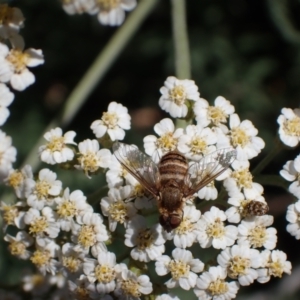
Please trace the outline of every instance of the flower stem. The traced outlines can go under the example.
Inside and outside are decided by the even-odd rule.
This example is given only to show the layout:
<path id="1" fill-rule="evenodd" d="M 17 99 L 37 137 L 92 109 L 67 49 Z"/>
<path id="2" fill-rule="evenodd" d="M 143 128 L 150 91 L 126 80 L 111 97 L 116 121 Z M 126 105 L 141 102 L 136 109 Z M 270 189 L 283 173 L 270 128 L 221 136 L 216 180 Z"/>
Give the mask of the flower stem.
<path id="1" fill-rule="evenodd" d="M 175 54 L 175 73 L 177 78 L 182 79 L 190 79 L 191 77 L 190 52 L 189 54 L 189 44 L 187 28 L 186 19 L 186 9 L 185 4 L 186 6 L 185 0 L 171 0 L 172 6 L 172 19 L 173 35 Z"/>
<path id="2" fill-rule="evenodd" d="M 68 125 L 77 113 L 94 89 L 99 83 L 114 62 L 138 29 L 147 16 L 151 12 L 158 0 L 142 0 L 134 11 L 129 16 L 126 21 L 115 33 L 95 60 L 74 89 L 69 96 L 61 112 L 58 117 L 51 121 L 51 123 L 46 127 L 45 132 L 57 126 L 64 127 Z M 35 171 L 38 167 L 40 162 L 38 155 L 37 156 L 39 146 L 43 144 L 44 140 L 42 135 L 25 160 L 23 165 L 30 164 Z"/>

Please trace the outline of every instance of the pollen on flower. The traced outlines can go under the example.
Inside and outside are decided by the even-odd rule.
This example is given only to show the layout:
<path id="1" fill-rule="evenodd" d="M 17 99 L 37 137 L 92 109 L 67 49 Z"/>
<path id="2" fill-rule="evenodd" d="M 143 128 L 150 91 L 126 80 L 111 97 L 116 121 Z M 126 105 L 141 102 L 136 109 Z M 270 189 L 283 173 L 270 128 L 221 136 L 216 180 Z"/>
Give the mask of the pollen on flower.
<path id="1" fill-rule="evenodd" d="M 198 137 L 193 139 L 190 145 L 191 151 L 194 154 L 203 154 L 207 148 L 207 144 L 205 140 Z"/>
<path id="2" fill-rule="evenodd" d="M 110 215 L 113 220 L 118 222 L 122 224 L 126 221 L 127 213 L 127 209 L 125 204 L 124 201 L 118 201 L 112 204 L 111 204 L 108 210 Z"/>
<path id="3" fill-rule="evenodd" d="M 214 223 L 210 224 L 207 229 L 206 231 L 208 236 L 215 238 L 219 238 L 223 236 L 225 232 L 224 225 L 222 221 L 219 218 L 215 220 Z"/>
<path id="4" fill-rule="evenodd" d="M 26 250 L 26 246 L 23 242 L 19 241 L 14 241 L 9 244 L 9 250 L 11 254 L 16 256 L 20 256 L 24 254 Z"/>
<path id="5" fill-rule="evenodd" d="M 272 261 L 274 262 L 270 262 L 268 265 L 269 270 L 269 274 L 272 276 L 281 278 L 283 273 L 284 266 L 278 261 Z"/>
<path id="6" fill-rule="evenodd" d="M 146 230 L 142 230 L 138 233 L 137 240 L 137 245 L 140 250 L 145 250 L 145 249 L 150 247 L 153 243 L 154 239 L 153 234 L 152 234 L 150 229 L 144 229 Z"/>
<path id="7" fill-rule="evenodd" d="M 36 183 L 35 189 L 34 193 L 37 195 L 38 199 L 42 199 L 47 197 L 49 190 L 51 186 L 50 186 L 49 182 L 45 181 L 40 181 Z"/>
<path id="8" fill-rule="evenodd" d="M 237 170 L 233 171 L 231 175 L 237 182 L 237 183 L 239 187 L 250 188 L 252 187 L 252 179 L 253 177 L 248 168 L 240 170 Z"/>
<path id="9" fill-rule="evenodd" d="M 52 152 L 59 151 L 61 151 L 64 147 L 65 146 L 64 141 L 64 137 L 60 137 L 54 136 L 56 137 L 52 137 L 50 141 L 47 145 L 46 147 Z"/>
<path id="10" fill-rule="evenodd" d="M 134 187 L 134 189 L 133 194 L 137 197 L 142 197 L 145 193 L 143 186 L 140 184 L 136 184 Z"/>
<path id="11" fill-rule="evenodd" d="M 50 253 L 49 251 L 41 250 L 36 250 L 30 259 L 32 262 L 34 264 L 39 267 L 41 267 L 45 265 L 50 261 L 51 257 Z"/>
<path id="12" fill-rule="evenodd" d="M 64 202 L 60 204 L 57 208 L 57 214 L 61 217 L 70 217 L 75 216 L 75 215 L 77 211 L 75 203 L 74 203 L 70 201 L 64 201 Z"/>
<path id="13" fill-rule="evenodd" d="M 82 300 L 89 299 L 90 299 L 90 292 L 83 286 L 78 286 L 74 292 L 73 292 L 77 300 L 78 299 Z"/>
<path id="14" fill-rule="evenodd" d="M 70 256 L 63 256 L 62 260 L 63 266 L 67 269 L 72 273 L 74 273 L 78 271 L 81 264 L 81 262 L 78 258 Z"/>
<path id="15" fill-rule="evenodd" d="M 24 177 L 21 171 L 17 170 L 16 170 L 10 174 L 8 178 L 8 185 L 14 188 L 18 187 L 23 182 L 24 178 Z"/>
<path id="16" fill-rule="evenodd" d="M 113 129 L 117 126 L 118 122 L 118 115 L 114 112 L 104 112 L 102 118 L 101 118 L 103 122 L 109 129 Z"/>
<path id="17" fill-rule="evenodd" d="M 175 230 L 176 233 L 180 235 L 181 235 L 185 234 L 189 232 L 193 229 L 193 225 L 190 221 L 190 219 L 184 218 L 180 224 Z"/>
<path id="18" fill-rule="evenodd" d="M 167 149 L 167 150 L 171 151 L 176 149 L 177 141 L 178 140 L 174 138 L 172 133 L 167 133 L 161 136 L 161 137 L 157 139 L 156 144 L 157 148 Z"/>
<path id="19" fill-rule="evenodd" d="M 225 294 L 228 290 L 228 286 L 225 281 L 218 278 L 219 279 L 217 279 L 209 284 L 208 289 L 209 293 L 214 296 L 215 295 L 221 295 Z"/>
<path id="20" fill-rule="evenodd" d="M 142 295 L 141 294 L 139 291 L 139 286 L 137 282 L 130 279 L 123 281 L 121 286 L 124 293 L 125 294 L 130 295 L 134 297 L 138 298 Z"/>
<path id="21" fill-rule="evenodd" d="M 42 217 L 37 218 L 30 224 L 29 229 L 29 233 L 35 235 L 44 232 L 48 226 L 48 222 L 46 218 L 47 217 L 42 216 Z"/>
<path id="22" fill-rule="evenodd" d="M 179 278 L 184 277 L 188 277 L 190 270 L 190 266 L 187 264 L 181 261 L 175 261 L 173 260 L 169 262 L 168 267 L 168 268 L 170 271 L 174 280 L 179 280 Z"/>
<path id="23" fill-rule="evenodd" d="M 251 230 L 250 230 L 248 238 L 251 244 L 254 248 L 258 248 L 263 246 L 266 239 L 266 228 L 261 226 L 256 226 L 256 227 Z"/>
<path id="24" fill-rule="evenodd" d="M 10 206 L 6 205 L 1 208 L 3 212 L 3 219 L 5 223 L 5 224 L 9 225 L 13 225 L 14 223 L 15 218 L 17 217 L 19 212 L 17 208 L 13 206 Z"/>
<path id="25" fill-rule="evenodd" d="M 14 67 L 15 71 L 15 73 L 20 73 L 27 67 L 28 61 L 30 58 L 29 54 L 18 49 L 11 49 L 9 53 L 6 58 L 6 60 L 10 62 Z"/>
<path id="26" fill-rule="evenodd" d="M 250 139 L 250 138 L 242 128 L 236 127 L 231 130 L 231 135 L 230 133 L 231 138 L 231 142 L 234 147 L 240 146 L 243 148 L 249 143 Z"/>
<path id="27" fill-rule="evenodd" d="M 187 97 L 186 92 L 184 86 L 180 85 L 178 85 L 169 91 L 169 95 L 170 99 L 172 99 L 176 104 L 180 106 L 180 105 L 184 104 L 185 101 Z"/>
<path id="28" fill-rule="evenodd" d="M 220 125 L 218 124 L 222 123 L 226 122 L 228 116 L 221 108 L 212 106 L 209 106 L 207 110 L 208 114 L 208 118 L 216 125 Z"/>
<path id="29" fill-rule="evenodd" d="M 95 233 L 93 229 L 93 226 L 84 225 L 81 229 L 78 236 L 78 240 L 79 244 L 86 248 L 88 248 L 94 245 L 95 243 L 96 238 Z"/>
<path id="30" fill-rule="evenodd" d="M 241 275 L 245 275 L 246 274 L 246 270 L 250 267 L 250 261 L 249 259 L 238 256 L 236 256 L 232 258 L 230 262 L 227 270 L 228 272 L 228 276 L 234 279 Z"/>
<path id="31" fill-rule="evenodd" d="M 95 152 L 89 152 L 85 154 L 81 154 L 81 155 L 78 159 L 83 169 L 86 174 L 90 172 L 92 173 L 97 171 L 99 169 L 98 162 L 98 158 Z"/>
<path id="32" fill-rule="evenodd" d="M 288 135 L 295 136 L 299 137 L 300 135 L 300 118 L 297 116 L 292 119 L 288 120 L 285 120 L 283 124 L 283 128 L 284 132 Z"/>
<path id="33" fill-rule="evenodd" d="M 121 2 L 121 0 L 96 0 L 97 3 L 101 11 L 105 11 L 108 12 L 117 7 L 119 7 L 119 6 Z"/>
<path id="34" fill-rule="evenodd" d="M 95 269 L 95 277 L 97 278 L 98 282 L 105 283 L 103 284 L 108 283 L 115 279 L 116 275 L 116 273 L 114 269 L 107 265 L 97 265 Z"/>

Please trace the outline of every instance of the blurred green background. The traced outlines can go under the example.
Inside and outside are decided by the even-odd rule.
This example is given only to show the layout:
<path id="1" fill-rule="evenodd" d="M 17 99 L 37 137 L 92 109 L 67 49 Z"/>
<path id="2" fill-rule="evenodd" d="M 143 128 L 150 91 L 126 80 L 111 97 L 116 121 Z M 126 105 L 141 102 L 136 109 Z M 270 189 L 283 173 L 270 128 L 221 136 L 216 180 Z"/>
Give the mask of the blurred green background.
<path id="1" fill-rule="evenodd" d="M 253 160 L 253 167 L 273 148 L 277 129 L 276 120 L 282 107 L 299 108 L 300 92 L 300 0 L 187 0 L 187 13 L 191 55 L 192 78 L 197 83 L 202 97 L 212 103 L 218 95 L 222 95 L 232 102 L 241 119 L 250 119 L 258 129 L 259 135 L 266 141 L 266 147 L 259 157 Z M 26 19 L 25 26 L 20 32 L 25 39 L 26 47 L 42 49 L 45 57 L 45 64 L 32 70 L 36 77 L 36 83 L 20 93 L 15 91 L 15 99 L 10 108 L 11 115 L 2 129 L 13 138 L 13 142 L 18 151 L 18 161 L 14 167 L 20 166 L 50 121 L 59 114 L 67 97 L 117 29 L 100 25 L 95 16 L 85 15 L 70 16 L 64 12 L 58 0 L 23 0 L 8 2 L 12 6 L 20 7 Z M 77 132 L 76 143 L 88 138 L 94 138 L 90 126 L 94 120 L 98 119 L 111 101 L 115 101 L 127 106 L 132 117 L 132 130 L 127 135 L 127 141 L 141 145 L 144 136 L 153 132 L 153 125 L 167 115 L 158 108 L 159 90 L 167 76 L 174 75 L 174 53 L 172 37 L 170 2 L 163 0 L 158 3 L 102 80 L 91 94 L 80 111 L 65 130 L 73 130 Z M 295 268 L 299 262 L 300 243 L 286 233 L 285 209 L 294 200 L 281 188 L 265 186 L 265 196 L 276 219 L 275 226 L 279 233 L 278 249 L 286 251 Z M 65 186 L 70 186 L 72 190 L 81 189 L 87 194 L 92 193 L 104 183 L 104 176 L 100 175 L 90 181 L 80 172 L 75 176 L 69 172 L 53 168 L 59 175 Z M 299 153 L 298 148 L 281 152 L 270 165 L 264 170 L 264 174 L 277 174 L 287 160 L 292 159 Z M 279 282 L 274 278 L 270 283 L 263 285 L 255 284 L 241 290 L 240 299 L 245 299 L 254 292 L 269 294 Z M 0 279 L 9 266 L 13 265 L 20 268 L 21 264 L 6 254 L 5 245 L 1 245 Z M 17 269 L 10 267 L 9 282 L 15 282 Z M 300 299 L 299 291 L 292 296 L 286 295 L 284 299 Z M 300 278 L 292 278 L 300 283 Z"/>

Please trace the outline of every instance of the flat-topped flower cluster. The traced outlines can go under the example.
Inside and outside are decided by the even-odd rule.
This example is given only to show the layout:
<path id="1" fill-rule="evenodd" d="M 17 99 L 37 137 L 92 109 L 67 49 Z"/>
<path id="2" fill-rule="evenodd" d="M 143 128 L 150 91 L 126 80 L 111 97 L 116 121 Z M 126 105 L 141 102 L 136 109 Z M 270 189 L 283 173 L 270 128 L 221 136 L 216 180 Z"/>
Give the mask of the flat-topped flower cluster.
<path id="1" fill-rule="evenodd" d="M 96 138 L 75 142 L 76 133 L 72 131 L 65 132 L 58 127 L 44 134 L 45 143 L 39 150 L 40 160 L 50 165 L 60 165 L 74 171 L 81 171 L 89 178 L 105 171 L 108 188 L 108 195 L 99 200 L 101 212 L 97 214 L 81 190 L 69 191 L 50 168 L 43 168 L 36 176 L 28 165 L 20 169 L 10 168 L 4 182 L 14 189 L 17 200 L 15 204 L 0 203 L 5 227 L 14 226 L 20 231 L 14 236 L 6 234 L 5 239 L 8 243 L 11 254 L 21 259 L 29 259 L 44 277 L 44 285 L 46 290 L 55 284 L 60 287 L 59 297 L 71 292 L 73 299 L 91 298 L 96 299 L 139 299 L 144 295 L 155 295 L 157 299 L 179 299 L 171 293 L 173 288 L 192 289 L 199 299 L 234 299 L 241 285 L 246 286 L 256 281 L 263 283 L 269 281 L 271 276 L 280 277 L 285 273 L 291 274 L 291 265 L 284 252 L 276 249 L 277 235 L 272 216 L 267 214 L 268 207 L 263 195 L 263 186 L 253 180 L 250 170 L 250 160 L 258 155 L 264 146 L 264 142 L 258 135 L 258 131 L 249 120 L 240 120 L 233 105 L 223 97 L 217 97 L 212 105 L 199 95 L 198 88 L 192 80 L 181 80 L 170 76 L 161 89 L 160 106 L 174 118 L 185 118 L 191 124 L 178 129 L 172 119 L 166 118 L 153 126 L 155 134 L 144 137 L 144 151 L 156 164 L 165 153 L 176 150 L 183 154 L 190 162 L 205 162 L 205 158 L 219 149 L 234 148 L 236 152 L 236 160 L 224 173 L 195 194 L 195 198 L 202 200 L 188 201 L 183 205 L 183 218 L 179 226 L 167 233 L 158 222 L 156 201 L 146 190 L 120 163 L 110 150 L 112 143 L 124 139 L 125 133 L 131 126 L 127 107 L 112 101 L 100 118 L 90 125 Z M 212 247 L 216 250 L 215 264 L 204 262 L 201 253 Z M 158 276 L 169 276 L 166 282 L 157 288 L 157 282 L 147 265 L 152 264 Z M 26 277 L 23 289 L 34 291 L 33 277 Z M 290 162 L 284 169 L 289 170 L 298 166 Z M 293 174 L 286 171 L 287 177 L 295 181 Z M 167 252 L 167 245 L 173 249 Z M 293 210 L 299 209 L 295 203 Z M 297 187 L 291 189 L 296 193 Z"/>

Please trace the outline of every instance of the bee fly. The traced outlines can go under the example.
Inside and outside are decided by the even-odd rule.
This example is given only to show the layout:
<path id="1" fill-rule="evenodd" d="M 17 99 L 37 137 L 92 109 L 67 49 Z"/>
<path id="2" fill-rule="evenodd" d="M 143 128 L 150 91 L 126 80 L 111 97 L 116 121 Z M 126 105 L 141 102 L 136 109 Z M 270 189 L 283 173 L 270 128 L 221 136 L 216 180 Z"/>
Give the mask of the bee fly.
<path id="1" fill-rule="evenodd" d="M 232 163 L 236 157 L 236 151 L 231 148 L 220 149 L 206 156 L 199 161 L 189 165 L 186 157 L 177 151 L 171 151 L 162 156 L 158 165 L 148 156 L 143 153 L 134 145 L 129 145 L 117 142 L 113 144 L 114 154 L 118 160 L 127 171 L 157 200 L 159 213 L 159 222 L 167 232 L 169 232 L 179 226 L 183 218 L 183 208 L 186 201 L 192 198 L 194 194 L 224 172 Z"/>

